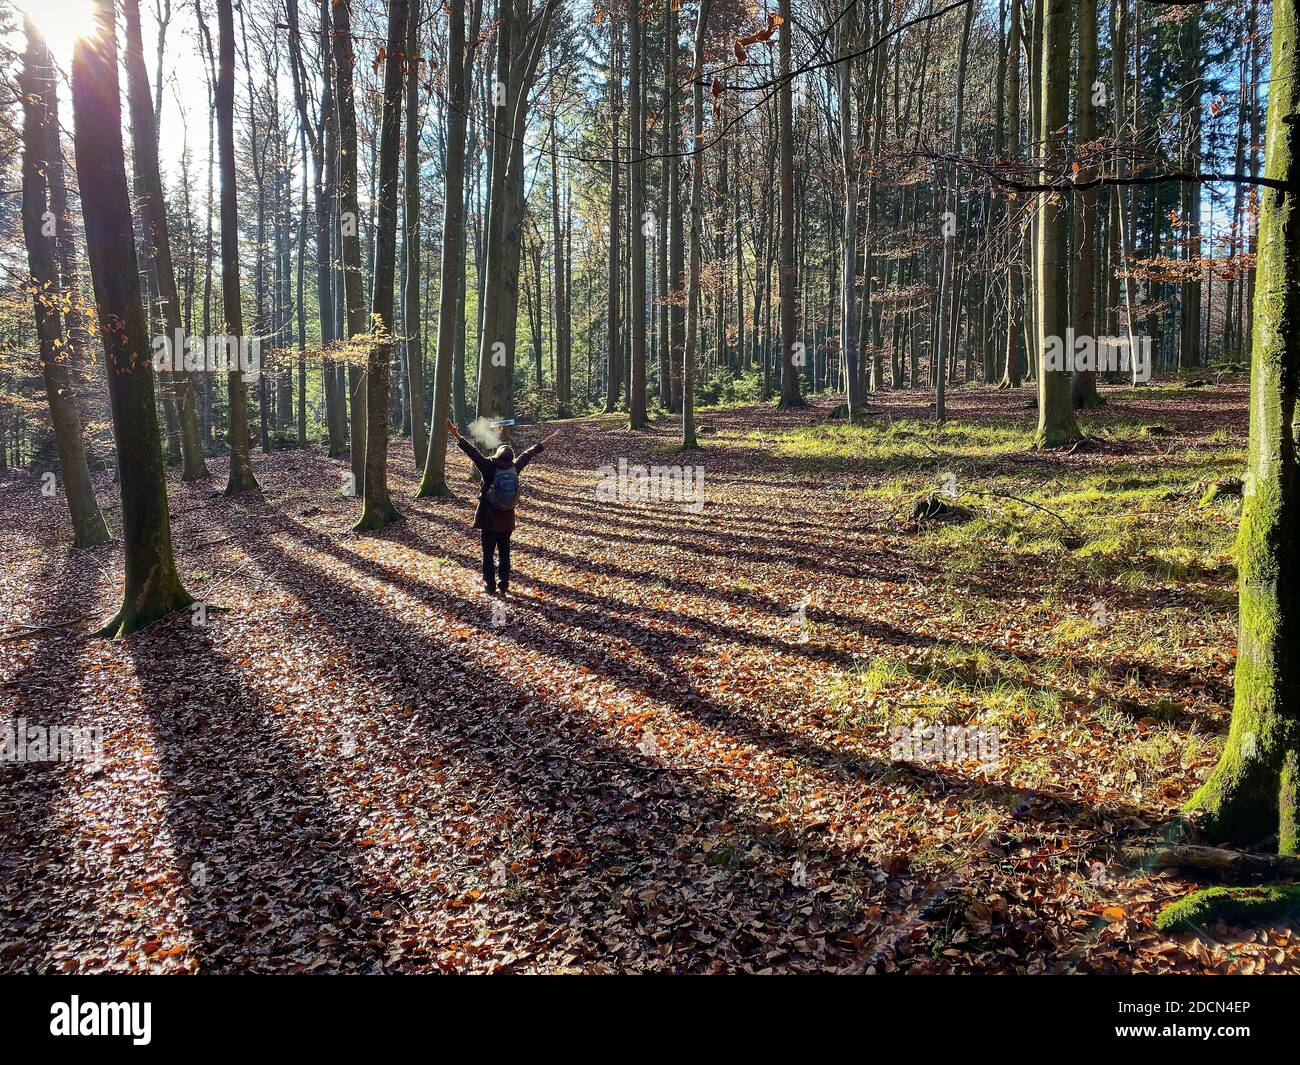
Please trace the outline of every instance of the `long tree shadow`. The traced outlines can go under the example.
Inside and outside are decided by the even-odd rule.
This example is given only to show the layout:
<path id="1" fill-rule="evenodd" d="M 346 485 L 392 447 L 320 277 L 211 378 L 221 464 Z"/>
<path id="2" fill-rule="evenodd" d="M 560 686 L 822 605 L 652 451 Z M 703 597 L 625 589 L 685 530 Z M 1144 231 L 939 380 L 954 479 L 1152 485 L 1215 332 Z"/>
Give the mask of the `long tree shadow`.
<path id="1" fill-rule="evenodd" d="M 381 701 L 420 700 L 419 726 L 407 732 L 403 749 L 372 753 L 372 759 L 426 760 L 460 776 L 461 787 L 428 799 L 430 806 L 452 799 L 461 819 L 470 811 L 485 824 L 473 832 L 492 834 L 498 819 L 496 846 L 467 868 L 445 870 L 449 891 L 490 890 L 494 854 L 501 854 L 502 896 L 527 896 L 526 916 L 562 934 L 554 944 L 525 954 L 553 965 L 568 952 L 581 967 L 640 967 L 689 971 L 710 963 L 710 947 L 729 943 L 733 966 L 771 965 L 781 938 L 808 918 L 795 915 L 800 904 L 812 908 L 814 933 L 838 955 L 861 956 L 883 918 L 864 913 L 869 901 L 885 912 L 900 905 L 866 853 L 852 853 L 829 838 L 801 836 L 743 808 L 729 789 L 710 783 L 709 771 L 675 769 L 605 736 L 598 717 L 588 717 L 530 687 L 485 670 L 475 643 L 519 638 L 491 627 L 486 604 L 438 603 L 448 629 L 463 625 L 479 632 L 469 643 L 431 641 L 357 589 L 304 561 L 300 553 L 280 549 L 264 558 L 264 569 L 284 588 L 312 607 L 315 620 L 332 629 L 341 646 L 337 656 L 354 682 Z M 855 905 L 845 911 L 808 895 L 789 875 L 795 854 L 854 893 Z M 398 586 L 384 570 L 300 529 L 303 546 L 331 555 L 384 582 Z M 427 604 L 436 590 L 409 579 L 399 586 L 408 596 Z M 524 868 L 507 872 L 506 860 L 514 855 Z M 441 693 L 463 692 L 461 703 Z"/>
<path id="2" fill-rule="evenodd" d="M 779 602 L 745 590 L 738 585 L 721 587 L 678 573 L 631 569 L 605 557 L 580 556 L 547 547 L 530 538 L 520 538 L 514 545 L 515 558 L 524 559 L 533 557 L 547 560 L 570 570 L 604 578 L 612 577 L 649 586 L 656 586 L 761 611 L 772 615 L 789 617 L 795 606 L 794 602 Z M 942 642 L 937 638 L 909 632 L 886 624 L 875 619 L 856 617 L 821 607 L 809 607 L 808 618 L 837 624 L 864 637 L 875 636 L 887 642 L 903 645 L 926 646 Z M 406 542 L 413 541 L 428 555 L 437 556 L 456 553 L 473 568 L 477 550 L 463 524 L 456 521 L 454 516 L 440 514 L 429 508 L 412 508 L 413 512 L 435 525 L 444 527 L 455 536 L 464 537 L 461 552 L 449 552 L 447 540 L 431 543 L 413 528 L 405 527 L 396 537 Z M 590 533 L 592 540 L 602 541 L 602 534 Z M 914 566 L 908 575 L 914 575 L 924 568 Z M 897 556 L 897 552 L 885 551 L 881 557 Z M 521 580 L 531 581 L 520 569 Z M 544 524 L 530 519 L 529 525 Z M 801 591 L 797 585 L 792 592 Z"/>
<path id="3" fill-rule="evenodd" d="M 0 938 L 6 945 L 0 953 L 0 971 L 47 972 L 53 963 L 52 944 L 72 940 L 84 934 L 84 911 L 94 904 L 73 874 L 75 837 L 68 831 L 59 808 L 69 796 L 84 787 L 94 766 L 92 761 L 56 761 L 0 762 Z M 19 727 L 58 728 L 82 729 L 104 726 L 78 705 L 77 694 L 85 682 L 80 657 L 86 645 L 85 624 L 63 625 L 70 610 L 97 602 L 94 592 L 99 574 L 91 552 L 70 551 L 61 557 L 49 559 L 34 580 L 43 590 L 38 611 L 26 624 L 33 625 L 28 663 L 3 684 L 4 723 L 17 732 Z"/>
<path id="4" fill-rule="evenodd" d="M 523 583 L 617 617 L 638 617 L 693 630 L 700 635 L 797 656 L 843 670 L 863 666 L 864 654 L 815 643 L 781 639 L 714 622 L 684 612 L 621 601 L 530 575 L 522 578 Z M 658 582 L 666 588 L 751 609 L 778 618 L 790 618 L 793 606 L 750 592 L 718 588 L 682 575 L 653 575 L 562 553 L 537 544 L 521 543 L 516 548 L 516 558 L 539 557 L 572 570 L 649 584 Z M 855 616 L 814 604 L 806 607 L 805 617 L 814 625 L 830 625 L 877 645 L 974 654 L 996 650 L 991 645 L 955 638 L 930 635 L 894 626 L 880 619 Z M 1070 656 L 1076 670 L 1099 670 L 1117 685 L 1137 676 L 1154 690 L 1168 691 L 1198 687 L 1221 702 L 1230 695 L 1230 685 L 1188 669 L 1178 669 L 1125 659 L 1102 659 L 1075 652 Z M 1224 723 L 1185 700 L 1177 701 L 1164 697 L 1161 712 L 1163 719 L 1181 727 L 1222 732 Z M 1076 694 L 1057 686 L 1034 681 L 1030 683 L 1006 669 L 997 669 L 986 679 L 990 687 L 1001 681 L 1066 699 Z M 1045 668 L 1052 656 L 1022 647 L 1014 652 L 1000 652 L 1025 669 Z M 1115 704 L 1122 713 L 1135 718 L 1149 715 L 1148 707 L 1120 697 Z M 434 547 L 414 528 L 403 529 L 402 542 L 418 544 L 426 553 L 434 553 Z M 907 668 L 924 672 L 931 667 L 912 663 Z"/>
<path id="5" fill-rule="evenodd" d="M 383 971 L 387 919 L 380 911 L 394 900 L 363 859 L 356 823 L 327 792 L 312 767 L 312 751 L 292 735 L 214 642 L 221 620 L 200 628 L 181 616 L 127 641 L 157 750 L 157 772 L 163 789 L 175 876 L 184 882 L 185 922 L 204 972 L 310 971 L 367 973 Z M 240 667 L 255 671 L 258 665 L 246 658 Z"/>
<path id="6" fill-rule="evenodd" d="M 697 648 L 696 639 L 654 631 L 599 609 L 585 609 L 557 602 L 540 603 L 517 598 L 512 607 L 589 632 L 624 640 L 646 656 L 654 670 L 632 664 L 623 656 L 607 654 L 598 642 L 573 639 L 548 629 L 544 648 L 575 665 L 648 696 L 738 740 L 775 755 L 792 758 L 853 786 L 890 781 L 927 794 L 944 796 L 957 801 L 990 803 L 1010 808 L 1020 804 L 1025 790 L 994 781 L 969 779 L 934 767 L 880 760 L 864 754 L 845 753 L 785 727 L 777 719 L 760 719 L 739 713 L 707 696 L 675 660 L 673 651 Z M 277 528 L 375 579 L 391 585 L 416 598 L 427 596 L 428 588 L 391 567 L 343 549 L 291 519 L 282 519 Z M 1136 818 L 1139 811 L 1128 803 L 1118 803 L 1106 812 L 1064 795 L 1050 796 L 1051 810 L 1044 816 L 1055 821 L 1059 814 L 1087 827 L 1100 827 L 1118 816 Z M 490 610 L 456 600 L 444 600 L 438 608 L 464 625 L 475 626 L 528 649 L 525 634 L 490 627 Z M 410 533 L 403 528 L 393 539 L 405 539 Z"/>
<path id="7" fill-rule="evenodd" d="M 790 617 L 793 606 L 735 587 L 719 587 L 685 575 L 637 571 L 600 558 L 567 554 L 528 539 L 516 544 L 516 559 L 541 558 L 570 570 L 662 587 L 763 612 L 774 617 Z M 729 626 L 720 626 L 684 613 L 622 603 L 607 596 L 596 596 L 569 586 L 550 585 L 551 591 L 616 614 L 638 613 L 657 620 L 692 627 L 704 634 L 735 642 L 766 646 L 840 668 L 855 668 L 863 663 L 861 654 L 816 644 L 782 641 Z M 876 645 L 952 651 L 968 654 L 995 650 L 987 645 L 954 637 L 941 637 L 904 629 L 874 618 L 851 615 L 823 605 L 809 604 L 805 615 L 811 624 L 827 624 Z M 1137 660 L 1098 657 L 1075 651 L 1071 655 L 1075 668 L 1101 671 L 1115 684 L 1126 684 L 1135 676 L 1154 690 L 1202 689 L 1220 703 L 1231 696 L 1230 684 L 1192 669 L 1171 667 Z M 1179 726 L 1221 731 L 1225 725 L 1186 700 L 1174 701 L 1165 696 L 1160 713 L 1163 718 Z M 548 522 L 530 515 L 529 526 L 551 528 L 591 540 L 598 545 L 619 537 L 598 531 Z M 992 599 L 1020 597 L 1024 591 L 1011 581 L 997 587 L 967 581 L 967 589 Z M 1023 647 L 1005 654 L 1030 670 L 1046 668 L 1053 655 Z M 877 565 L 887 558 L 908 562 L 910 577 L 916 577 L 918 567 L 901 553 L 885 548 L 869 553 L 869 562 Z M 419 544 L 429 553 L 441 553 L 447 544 L 430 545 L 415 528 L 406 527 L 401 539 Z M 1147 715 L 1149 710 L 1129 699 L 1116 697 L 1119 710 L 1134 718 Z M 421 510 L 421 516 L 459 532 L 453 517 Z M 1035 682 L 1033 687 L 1064 698 L 1073 694 L 1063 689 Z M 545 582 L 525 575 L 524 582 L 541 588 Z M 468 535 L 464 543 L 472 566 L 472 551 Z"/>

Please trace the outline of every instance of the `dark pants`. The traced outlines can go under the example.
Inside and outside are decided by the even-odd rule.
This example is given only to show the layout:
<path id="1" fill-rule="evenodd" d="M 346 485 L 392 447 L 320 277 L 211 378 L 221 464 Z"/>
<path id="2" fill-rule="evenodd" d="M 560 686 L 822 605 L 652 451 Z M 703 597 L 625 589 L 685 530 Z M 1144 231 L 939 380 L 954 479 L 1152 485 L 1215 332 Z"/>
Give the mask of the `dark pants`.
<path id="1" fill-rule="evenodd" d="M 491 591 L 499 587 L 502 591 L 507 588 L 510 575 L 510 532 L 497 532 L 481 530 L 483 576 L 487 590 Z M 499 552 L 499 585 L 494 564 L 494 552 Z"/>

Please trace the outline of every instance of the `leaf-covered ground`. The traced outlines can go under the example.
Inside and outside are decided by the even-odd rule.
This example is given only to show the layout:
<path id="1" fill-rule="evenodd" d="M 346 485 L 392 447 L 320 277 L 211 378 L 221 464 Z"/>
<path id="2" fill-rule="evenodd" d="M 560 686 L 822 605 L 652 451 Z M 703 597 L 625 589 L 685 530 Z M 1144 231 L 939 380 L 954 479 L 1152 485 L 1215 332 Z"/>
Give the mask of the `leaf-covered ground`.
<path id="1" fill-rule="evenodd" d="M 20 474 L 0 478 L 5 614 L 0 662 L 4 716 L 31 724 L 103 724 L 104 764 L 0 764 L 0 971 L 1079 971 L 1300 971 L 1294 928 L 1248 932 L 1220 925 L 1168 939 L 1151 927 L 1159 906 L 1193 886 L 1179 874 L 1127 869 L 1109 856 L 1114 845 L 1154 842 L 1214 760 L 1230 711 L 1234 634 L 1233 501 L 1197 506 L 1206 485 L 1241 468 L 1247 415 L 1240 383 L 1115 392 L 1087 421 L 1095 443 L 1068 454 L 1030 452 L 1032 392 L 957 391 L 948 430 L 936 432 L 918 395 L 884 395 L 861 430 L 827 422 L 828 402 L 792 414 L 751 407 L 703 411 L 703 450 L 677 458 L 673 421 L 633 435 L 612 418 L 577 421 L 527 474 L 507 604 L 481 593 L 468 463 L 453 452 L 455 499 L 414 502 L 408 444 L 394 444 L 395 496 L 408 520 L 376 537 L 349 533 L 359 505 L 337 495 L 344 467 L 316 450 L 256 457 L 264 493 L 231 501 L 213 493 L 225 479 L 185 486 L 168 474 L 181 575 L 209 614 L 178 616 L 120 643 L 85 635 L 118 605 L 120 541 L 85 553 L 68 550 L 62 502 Z M 708 505 L 597 503 L 598 467 L 619 460 L 703 465 Z M 998 728 L 998 763 L 895 762 L 889 729 L 918 721 Z M 967 520 L 912 522 L 912 498 L 935 487 Z"/>

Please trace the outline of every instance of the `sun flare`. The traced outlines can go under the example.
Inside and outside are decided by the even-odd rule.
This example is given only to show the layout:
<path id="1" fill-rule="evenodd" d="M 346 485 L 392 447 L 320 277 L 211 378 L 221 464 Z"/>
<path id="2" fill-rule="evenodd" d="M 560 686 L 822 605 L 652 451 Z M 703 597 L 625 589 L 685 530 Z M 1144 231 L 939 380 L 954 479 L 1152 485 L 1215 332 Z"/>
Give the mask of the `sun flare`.
<path id="1" fill-rule="evenodd" d="M 93 31 L 95 25 L 94 0 L 17 0 L 17 7 L 31 19 L 49 47 L 56 63 L 66 71 L 69 67 L 76 41 Z"/>

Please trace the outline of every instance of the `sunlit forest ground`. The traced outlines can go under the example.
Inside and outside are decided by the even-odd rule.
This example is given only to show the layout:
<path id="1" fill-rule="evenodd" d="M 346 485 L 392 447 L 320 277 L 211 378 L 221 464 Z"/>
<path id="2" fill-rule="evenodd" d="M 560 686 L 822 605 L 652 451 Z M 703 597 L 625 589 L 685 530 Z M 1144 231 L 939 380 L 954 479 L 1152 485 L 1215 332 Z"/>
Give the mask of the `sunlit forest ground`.
<path id="1" fill-rule="evenodd" d="M 349 532 L 359 504 L 338 494 L 345 466 L 317 449 L 255 456 L 262 495 L 223 499 L 224 460 L 209 483 L 168 482 L 179 568 L 190 592 L 210 606 L 115 643 L 86 636 L 118 604 L 122 545 L 71 552 L 62 500 L 12 472 L 0 491 L 6 613 L 0 656 L 5 706 L 29 723 L 103 723 L 105 763 L 6 765 L 0 797 L 0 969 L 72 971 L 1195 971 L 1300 971 L 1293 930 L 1210 927 L 1165 936 L 1152 925 L 1160 906 L 1194 886 L 1184 874 L 1131 867 L 1115 849 L 1154 844 L 1216 757 L 1230 713 L 1236 603 L 1232 548 L 1240 499 L 1202 497 L 1244 466 L 1246 383 L 1238 377 L 1105 391 L 1106 405 L 1082 415 L 1091 439 L 1071 452 L 1032 452 L 1033 391 L 955 390 L 941 431 L 918 393 L 877 395 L 865 427 L 835 422 L 830 400 L 790 413 L 749 405 L 701 410 L 701 451 L 678 455 L 675 418 L 631 434 L 617 415 L 576 420 L 525 476 L 509 600 L 482 594 L 469 464 L 453 453 L 455 499 L 415 501 L 409 443 L 394 444 L 394 496 L 408 520 L 374 537 Z M 703 466 L 708 503 L 698 515 L 679 503 L 598 503 L 599 467 L 619 461 Z M 997 729 L 997 762 L 897 761 L 890 730 L 919 722 Z"/>

